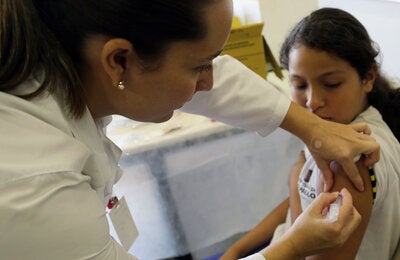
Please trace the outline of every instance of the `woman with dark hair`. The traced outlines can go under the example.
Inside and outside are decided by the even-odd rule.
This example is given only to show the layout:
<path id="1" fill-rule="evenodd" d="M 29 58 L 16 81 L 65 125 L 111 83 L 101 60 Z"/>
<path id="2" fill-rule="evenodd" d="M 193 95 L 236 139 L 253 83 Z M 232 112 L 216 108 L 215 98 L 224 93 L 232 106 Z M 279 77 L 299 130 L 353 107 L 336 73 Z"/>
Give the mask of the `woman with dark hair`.
<path id="1" fill-rule="evenodd" d="M 377 161 L 379 146 L 370 136 L 370 130 L 365 123 L 349 126 L 324 121 L 289 101 L 285 96 L 230 57 L 216 58 L 214 71 L 212 61 L 219 55 L 229 34 L 232 20 L 232 2 L 228 0 L 153 0 L 90 0 L 78 1 L 0 0 L 0 204 L 0 259 L 133 259 L 109 235 L 105 206 L 112 201 L 112 185 L 122 176 L 118 164 L 120 150 L 102 133 L 109 115 L 118 114 L 138 121 L 161 122 L 168 120 L 175 110 L 185 105 L 187 110 L 213 117 L 222 121 L 267 135 L 279 126 L 297 135 L 307 144 L 324 171 L 328 186 L 332 186 L 332 176 L 328 167 L 330 160 L 338 160 L 358 187 L 362 190 L 362 182 L 353 162 L 354 156 L 361 153 L 370 155 L 366 165 Z M 337 193 L 328 193 L 319 197 L 310 209 L 299 217 L 296 225 L 285 238 L 268 249 L 267 256 L 289 259 L 341 244 L 358 225 L 360 217 L 352 205 L 351 195 L 345 193 L 338 221 L 330 223 L 319 213 L 336 198 Z M 303 234 L 311 224 L 318 232 Z M 216 88 L 212 91 L 214 76 Z M 194 94 L 200 91 L 210 91 L 202 94 Z"/>
<path id="2" fill-rule="evenodd" d="M 344 173 L 342 168 L 335 163 L 330 166 L 335 175 L 334 191 L 346 189 L 352 194 L 355 206 L 362 217 L 361 223 L 347 241 L 340 247 L 306 258 L 310 259 L 393 259 L 396 247 L 400 242 L 400 209 L 400 143 L 400 89 L 392 87 L 381 73 L 376 59 L 379 53 L 363 25 L 350 14 L 340 9 L 323 8 L 315 11 L 300 21 L 289 34 L 282 46 L 280 57 L 282 65 L 288 70 L 293 100 L 325 120 L 346 124 L 362 121 L 366 122 L 372 130 L 372 135 L 381 146 L 380 161 L 368 168 L 364 165 L 365 156 L 361 157 L 356 164 L 366 186 L 365 192 L 361 193 L 355 189 Z M 292 169 L 289 183 L 291 196 L 281 204 L 256 227 L 227 251 L 225 260 L 240 256 L 260 246 L 271 238 L 275 230 L 280 233 L 292 224 L 300 213 L 307 209 L 323 189 L 322 174 L 307 150 Z M 277 229 L 278 224 L 285 222 L 285 217 L 291 217 Z M 290 215 L 285 215 L 290 207 Z"/>

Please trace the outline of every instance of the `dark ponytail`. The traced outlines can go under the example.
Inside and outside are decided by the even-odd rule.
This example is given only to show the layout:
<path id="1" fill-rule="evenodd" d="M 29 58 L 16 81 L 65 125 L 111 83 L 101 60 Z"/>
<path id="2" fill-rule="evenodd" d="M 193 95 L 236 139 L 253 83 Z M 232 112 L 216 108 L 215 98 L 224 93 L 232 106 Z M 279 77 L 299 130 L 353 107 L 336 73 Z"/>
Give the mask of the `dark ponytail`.
<path id="1" fill-rule="evenodd" d="M 39 73 L 44 73 L 45 77 L 39 89 L 31 90 L 28 95 L 19 96 L 26 99 L 30 99 L 37 96 L 47 89 L 51 92 L 58 90 L 63 98 L 72 102 L 66 102 L 70 115 L 74 117 L 78 117 L 83 114 L 85 107 L 79 75 L 73 63 L 49 30 L 42 22 L 38 16 L 31 0 L 0 0 L 0 91 L 5 92 L 10 91 L 25 81 L 31 76 L 35 76 Z M 72 88 L 74 91 L 67 91 Z"/>
<path id="2" fill-rule="evenodd" d="M 368 95 L 368 103 L 378 109 L 382 116 L 384 120 L 390 128 L 399 142 L 400 142 L 400 88 L 393 88 L 386 78 L 380 75 L 379 74 L 374 84 L 373 89 Z"/>

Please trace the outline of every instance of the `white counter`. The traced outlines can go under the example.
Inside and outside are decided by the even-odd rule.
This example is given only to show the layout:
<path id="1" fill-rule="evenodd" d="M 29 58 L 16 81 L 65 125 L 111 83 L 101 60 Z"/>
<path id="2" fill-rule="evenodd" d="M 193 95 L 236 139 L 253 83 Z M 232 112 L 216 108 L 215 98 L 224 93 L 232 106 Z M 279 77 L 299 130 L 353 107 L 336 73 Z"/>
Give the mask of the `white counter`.
<path id="1" fill-rule="evenodd" d="M 280 129 L 264 139 L 255 133 L 234 128 L 207 118 L 178 112 L 170 121 L 160 124 L 140 124 L 120 117 L 110 125 L 109 137 L 125 151 L 120 163 L 126 173 L 115 187 L 116 194 L 120 196 L 124 195 L 131 210 L 139 230 L 139 237 L 129 252 L 143 259 L 159 259 L 193 253 L 225 240 L 233 235 L 249 230 L 288 195 L 287 178 L 291 165 L 297 158 L 302 145 L 297 138 Z M 270 76 L 269 81 L 278 80 Z"/>

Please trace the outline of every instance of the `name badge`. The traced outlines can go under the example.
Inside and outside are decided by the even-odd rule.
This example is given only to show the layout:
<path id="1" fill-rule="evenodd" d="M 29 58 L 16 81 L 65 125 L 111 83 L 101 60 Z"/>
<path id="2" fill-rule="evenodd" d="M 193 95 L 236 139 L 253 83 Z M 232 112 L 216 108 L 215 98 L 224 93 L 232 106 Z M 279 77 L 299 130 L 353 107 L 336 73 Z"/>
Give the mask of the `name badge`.
<path id="1" fill-rule="evenodd" d="M 112 209 L 109 212 L 109 216 L 116 232 L 121 243 L 124 249 L 128 251 L 136 239 L 138 235 L 138 231 L 131 214 L 129 210 L 128 206 L 124 197 L 119 200 L 117 200 L 115 196 L 113 199 L 112 206 L 107 206 Z"/>

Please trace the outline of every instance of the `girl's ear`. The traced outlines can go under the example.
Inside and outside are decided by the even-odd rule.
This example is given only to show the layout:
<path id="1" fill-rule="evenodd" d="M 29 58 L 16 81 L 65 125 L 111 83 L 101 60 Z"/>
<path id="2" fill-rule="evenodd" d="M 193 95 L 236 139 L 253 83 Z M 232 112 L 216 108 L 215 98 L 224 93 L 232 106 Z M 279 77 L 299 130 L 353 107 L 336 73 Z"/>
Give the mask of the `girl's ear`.
<path id="1" fill-rule="evenodd" d="M 130 61 L 129 57 L 132 57 L 134 50 L 132 44 L 127 40 L 119 38 L 114 38 L 107 41 L 104 45 L 101 54 L 101 59 L 102 65 L 104 69 L 111 79 L 113 86 L 117 86 L 120 81 L 125 80 L 123 75 L 127 67 L 127 63 Z"/>
<path id="2" fill-rule="evenodd" d="M 372 91 L 374 83 L 376 79 L 378 71 L 377 65 L 375 64 L 366 74 L 364 79 L 363 80 L 363 85 L 364 89 L 368 94 L 371 90 Z"/>

